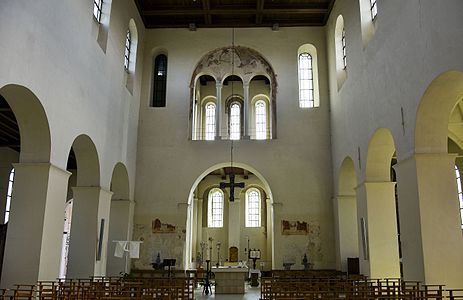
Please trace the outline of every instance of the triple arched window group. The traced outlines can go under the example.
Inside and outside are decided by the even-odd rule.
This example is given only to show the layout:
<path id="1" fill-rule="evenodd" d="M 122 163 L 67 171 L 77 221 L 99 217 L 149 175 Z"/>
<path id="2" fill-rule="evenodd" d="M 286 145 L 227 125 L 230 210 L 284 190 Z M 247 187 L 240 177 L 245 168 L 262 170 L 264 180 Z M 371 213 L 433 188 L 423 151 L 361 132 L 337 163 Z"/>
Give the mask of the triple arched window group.
<path id="1" fill-rule="evenodd" d="M 256 188 L 251 188 L 246 191 L 245 214 L 245 227 L 261 227 L 261 214 L 262 208 L 261 203 L 262 201 L 261 196 L 261 192 Z M 224 194 L 222 190 L 218 188 L 214 188 L 209 192 L 208 197 L 208 227 L 217 228 L 223 227 L 224 221 Z"/>
<path id="2" fill-rule="evenodd" d="M 260 140 L 268 139 L 268 106 L 265 100 L 256 100 L 253 106 L 253 110 L 255 133 L 255 139 Z M 242 138 L 243 124 L 243 114 L 242 103 L 238 101 L 232 101 L 228 107 L 229 117 L 228 116 L 229 128 L 229 138 L 232 140 L 238 140 Z M 204 107 L 205 123 L 204 140 L 214 140 L 216 136 L 216 103 L 211 101 L 206 103 Z"/>

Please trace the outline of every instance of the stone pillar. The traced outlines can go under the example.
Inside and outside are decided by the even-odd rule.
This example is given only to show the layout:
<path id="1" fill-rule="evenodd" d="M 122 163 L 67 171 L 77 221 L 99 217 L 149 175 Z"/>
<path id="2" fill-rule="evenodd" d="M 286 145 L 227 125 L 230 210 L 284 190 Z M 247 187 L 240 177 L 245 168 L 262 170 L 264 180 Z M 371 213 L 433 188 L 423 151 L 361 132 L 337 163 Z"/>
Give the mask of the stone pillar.
<path id="1" fill-rule="evenodd" d="M 67 184 L 70 173 L 48 163 L 21 163 L 13 165 L 15 169 L 15 178 L 4 258 L 1 288 L 12 288 L 14 284 L 20 283 L 27 284 L 34 284 L 39 280 L 55 280 L 59 275 L 60 260 L 64 223 L 64 212 L 67 190 Z"/>
<path id="2" fill-rule="evenodd" d="M 271 270 L 272 268 L 273 254 L 272 241 L 274 233 L 273 232 L 273 211 L 272 204 L 270 198 L 267 197 L 265 202 L 266 204 L 266 220 L 267 244 L 267 252 L 265 269 L 267 270 Z"/>
<path id="3" fill-rule="evenodd" d="M 359 247 L 357 213 L 357 200 L 355 195 L 339 195 L 336 197 L 338 212 L 338 217 L 339 249 L 340 263 L 342 271 L 347 271 L 347 257 L 359 257 Z"/>
<path id="4" fill-rule="evenodd" d="M 249 131 L 250 125 L 249 103 L 249 83 L 244 84 L 243 82 L 243 90 L 244 96 L 243 94 L 244 102 L 243 108 L 244 116 L 244 130 L 243 139 L 250 139 L 250 135 Z"/>
<path id="5" fill-rule="evenodd" d="M 371 278 L 400 278 L 400 267 L 398 245 L 398 237 L 395 198 L 395 182 L 365 182 L 357 188 L 358 203 L 357 206 L 357 212 L 358 220 L 362 218 L 365 220 L 366 228 L 367 255 L 367 259 L 365 259 L 364 246 L 364 242 L 362 238 L 362 224 L 359 220 L 358 224 L 359 249 L 361 249 L 360 262 L 361 272 Z"/>
<path id="6" fill-rule="evenodd" d="M 114 255 L 116 243 L 113 241 L 126 241 L 131 240 L 133 214 L 135 203 L 128 199 L 113 199 L 111 202 L 109 226 L 108 248 L 107 257 L 107 262 L 106 275 L 111 276 L 119 276 L 121 272 L 124 272 L 130 270 L 130 260 L 127 258 L 127 267 L 125 257 L 121 258 L 115 257 Z"/>
<path id="7" fill-rule="evenodd" d="M 240 244 L 241 226 L 241 216 L 240 203 L 241 203 L 239 199 L 235 199 L 233 202 L 229 202 L 228 235 L 228 247 L 234 246 L 238 248 L 238 251 L 242 251 L 239 248 Z M 223 262 L 228 256 L 228 248 L 222 250 L 221 253 L 225 253 L 226 257 L 221 257 Z M 241 194 L 238 191 L 236 194 L 237 195 Z M 234 190 L 237 191 L 237 189 Z"/>
<path id="8" fill-rule="evenodd" d="M 197 229 L 196 227 L 197 232 L 198 250 L 199 251 L 201 251 L 201 249 L 199 245 L 203 240 L 203 198 L 198 198 L 197 201 Z M 206 253 L 203 254 L 206 255 Z"/>
<path id="9" fill-rule="evenodd" d="M 216 82 L 216 96 L 217 100 L 216 107 L 216 111 L 215 115 L 216 119 L 216 140 L 220 140 L 221 138 L 221 133 L 222 123 L 221 125 L 222 117 L 222 90 L 223 84 L 219 82 Z"/>
<path id="10" fill-rule="evenodd" d="M 73 206 L 71 230 L 67 276 L 69 278 L 86 278 L 93 275 L 98 276 L 106 275 L 106 260 L 109 223 L 109 215 L 112 192 L 104 190 L 100 187 L 73 187 L 73 193 L 74 197 Z M 101 219 L 104 219 L 103 238 L 102 242 L 100 243 L 102 247 L 100 260 L 97 261 L 97 255 L 100 233 Z"/>
<path id="11" fill-rule="evenodd" d="M 454 165 L 455 161 L 455 155 L 445 153 L 441 154 L 416 154 L 411 157 L 399 162 L 394 167 L 396 171 L 398 183 L 399 208 L 403 261 L 404 280 L 418 280 L 423 281 L 427 284 L 445 284 L 447 288 L 460 288 L 463 281 L 463 244 L 462 233 L 460 225 L 459 204 L 457 193 Z"/>

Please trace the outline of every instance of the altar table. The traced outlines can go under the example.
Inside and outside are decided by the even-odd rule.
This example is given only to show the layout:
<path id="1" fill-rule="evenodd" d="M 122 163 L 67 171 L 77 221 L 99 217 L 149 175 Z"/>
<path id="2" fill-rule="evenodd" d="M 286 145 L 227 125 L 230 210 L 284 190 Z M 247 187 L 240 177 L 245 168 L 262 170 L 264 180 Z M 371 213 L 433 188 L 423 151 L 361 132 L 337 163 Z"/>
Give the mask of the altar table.
<path id="1" fill-rule="evenodd" d="M 232 267 L 218 267 L 220 268 L 213 267 L 211 271 L 215 274 L 215 294 L 244 294 L 245 288 L 245 281 L 248 275 L 248 268 Z"/>

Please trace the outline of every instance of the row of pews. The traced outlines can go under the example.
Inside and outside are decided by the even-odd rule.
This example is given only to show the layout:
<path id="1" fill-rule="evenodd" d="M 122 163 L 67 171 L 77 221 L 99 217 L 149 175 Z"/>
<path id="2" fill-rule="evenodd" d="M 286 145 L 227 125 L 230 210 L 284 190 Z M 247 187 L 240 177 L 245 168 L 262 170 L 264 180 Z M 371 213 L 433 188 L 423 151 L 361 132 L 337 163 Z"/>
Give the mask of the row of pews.
<path id="1" fill-rule="evenodd" d="M 0 291 L 0 299 L 36 299 L 47 300 L 70 299 L 74 300 L 83 299 L 117 299 L 121 300 L 128 299 L 140 299 L 187 300 L 194 299 L 194 277 L 189 276 L 177 277 L 162 278 L 162 277 L 139 278 L 129 277 L 95 277 L 87 279 L 71 279 L 52 281 L 41 281 L 34 285 L 16 285 L 14 289 Z"/>
<path id="2" fill-rule="evenodd" d="M 426 285 L 416 281 L 405 281 L 398 279 L 369 279 L 361 275 L 348 276 L 344 273 L 337 271 L 297 271 L 275 270 L 263 275 L 261 279 L 261 300 L 281 300 L 318 299 L 373 299 L 396 300 L 405 299 L 409 300 L 414 299 L 463 299 L 463 289 L 447 289 L 442 285 Z"/>

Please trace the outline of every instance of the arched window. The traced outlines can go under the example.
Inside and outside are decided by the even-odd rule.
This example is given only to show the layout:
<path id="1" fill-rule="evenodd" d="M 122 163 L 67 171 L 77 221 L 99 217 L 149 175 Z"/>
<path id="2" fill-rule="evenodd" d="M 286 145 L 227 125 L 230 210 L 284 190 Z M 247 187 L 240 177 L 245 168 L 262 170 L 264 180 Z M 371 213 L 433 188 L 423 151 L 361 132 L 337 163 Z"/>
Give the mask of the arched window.
<path id="1" fill-rule="evenodd" d="M 457 187 L 459 203 L 460 211 L 461 227 L 463 230 L 463 194 L 461 177 L 460 172 L 457 166 L 455 166 L 455 170 Z"/>
<path id="2" fill-rule="evenodd" d="M 205 113 L 205 140 L 214 140 L 215 138 L 215 117 L 216 107 L 214 103 L 210 102 L 206 104 Z"/>
<path id="3" fill-rule="evenodd" d="M 4 219 L 4 224 L 6 224 L 9 220 L 10 211 L 12 194 L 13 188 L 14 179 L 15 171 L 13 168 L 9 176 L 8 187 L 7 191 L 6 204 Z"/>
<path id="4" fill-rule="evenodd" d="M 258 190 L 254 188 L 253 189 L 249 189 L 246 193 L 246 227 L 260 227 L 261 225 L 261 198 L 259 190 Z"/>
<path id="5" fill-rule="evenodd" d="M 167 72 L 167 56 L 163 54 L 156 55 L 154 66 L 153 86 L 153 90 L 152 107 L 166 107 L 166 94 Z"/>
<path id="6" fill-rule="evenodd" d="M 233 140 L 239 140 L 241 135 L 241 121 L 240 123 L 241 115 L 241 108 L 239 104 L 235 102 L 231 104 L 230 109 L 230 139 Z"/>
<path id="7" fill-rule="evenodd" d="M 219 227 L 223 227 L 223 221 L 224 201 L 224 197 L 223 192 L 219 189 L 214 189 L 209 192 L 208 201 L 208 227 L 213 227 L 217 228 Z"/>
<path id="8" fill-rule="evenodd" d="M 267 121 L 266 104 L 264 101 L 260 100 L 256 102 L 255 107 L 255 112 L 256 118 L 255 116 L 256 124 L 256 139 L 260 140 L 268 138 L 267 137 Z"/>
<path id="9" fill-rule="evenodd" d="M 377 5 L 376 0 L 370 0 L 370 6 L 371 16 L 373 21 L 375 20 L 378 12 L 377 11 Z"/>
<path id="10" fill-rule="evenodd" d="M 131 34 L 130 30 L 127 30 L 126 36 L 124 60 L 124 67 L 127 72 L 129 72 L 130 57 L 131 51 L 131 45 L 132 43 L 131 38 Z"/>
<path id="11" fill-rule="evenodd" d="M 335 54 L 336 56 L 336 69 L 337 81 L 338 89 L 340 89 L 347 77 L 347 52 L 346 33 L 345 29 L 343 16 L 339 15 L 337 18 L 336 23 L 334 35 Z"/>
<path id="12" fill-rule="evenodd" d="M 103 0 L 94 0 L 93 10 L 93 14 L 97 22 L 100 23 L 101 21 L 102 12 Z"/>
<path id="13" fill-rule="evenodd" d="M 310 107 L 314 107 L 314 93 L 313 74 L 312 61 L 312 57 L 309 53 L 305 52 L 300 54 L 299 55 L 299 106 L 302 108 Z"/>

